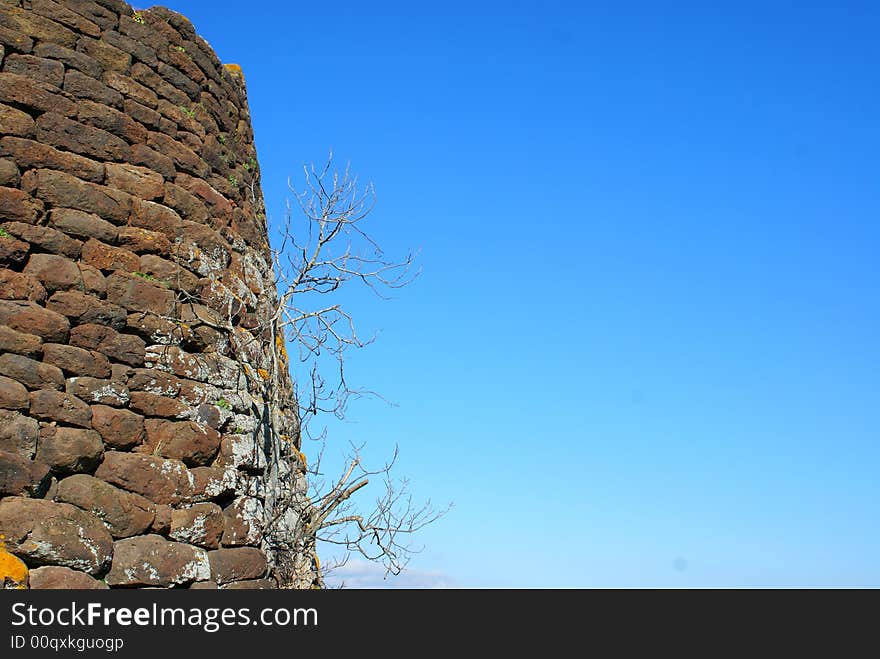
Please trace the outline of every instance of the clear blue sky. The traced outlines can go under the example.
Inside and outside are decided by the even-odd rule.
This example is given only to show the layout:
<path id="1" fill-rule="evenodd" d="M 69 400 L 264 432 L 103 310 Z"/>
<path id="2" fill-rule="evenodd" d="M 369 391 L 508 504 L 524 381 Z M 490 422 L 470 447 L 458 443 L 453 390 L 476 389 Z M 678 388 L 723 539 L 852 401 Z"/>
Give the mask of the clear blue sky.
<path id="1" fill-rule="evenodd" d="M 392 255 L 421 247 L 423 276 L 393 301 L 356 300 L 361 327 L 381 331 L 378 342 L 351 360 L 351 377 L 400 405 L 354 404 L 349 424 L 332 429 L 340 451 L 349 440 L 365 441 L 376 460 L 400 443 L 400 472 L 413 479 L 416 496 L 455 502 L 454 511 L 422 535 L 427 547 L 398 585 L 519 586 L 747 586 L 880 585 L 880 297 L 880 85 L 880 13 L 875 2 L 757 3 L 550 2 L 330 3 L 169 0 L 167 5 L 186 14 L 226 62 L 238 62 L 246 74 L 269 217 L 282 218 L 287 177 L 331 148 L 378 188 L 373 232 Z"/>

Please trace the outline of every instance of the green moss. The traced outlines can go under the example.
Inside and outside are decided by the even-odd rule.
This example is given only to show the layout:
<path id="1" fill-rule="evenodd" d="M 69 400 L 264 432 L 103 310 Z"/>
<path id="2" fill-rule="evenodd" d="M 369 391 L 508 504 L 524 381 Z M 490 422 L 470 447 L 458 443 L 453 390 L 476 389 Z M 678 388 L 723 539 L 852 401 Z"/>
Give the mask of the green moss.
<path id="1" fill-rule="evenodd" d="M 230 175 L 228 179 L 229 183 L 233 186 L 237 186 L 237 179 L 234 175 Z"/>
<path id="2" fill-rule="evenodd" d="M 175 46 L 175 50 L 182 53 L 186 53 L 186 49 L 182 46 Z"/>
<path id="3" fill-rule="evenodd" d="M 179 106 L 179 109 L 186 115 L 191 118 L 194 118 L 196 113 L 194 109 L 188 108 L 184 106 Z"/>
<path id="4" fill-rule="evenodd" d="M 13 236 L 9 233 L 9 232 L 2 228 L 0 228 L 0 238 L 9 238 Z"/>
<path id="5" fill-rule="evenodd" d="M 145 24 L 145 20 L 142 13 L 141 12 L 137 12 L 133 14 L 132 19 L 137 23 L 141 24 Z"/>
<path id="6" fill-rule="evenodd" d="M 222 409 L 228 410 L 232 408 L 230 404 L 226 399 L 222 398 L 216 401 L 216 405 Z"/>

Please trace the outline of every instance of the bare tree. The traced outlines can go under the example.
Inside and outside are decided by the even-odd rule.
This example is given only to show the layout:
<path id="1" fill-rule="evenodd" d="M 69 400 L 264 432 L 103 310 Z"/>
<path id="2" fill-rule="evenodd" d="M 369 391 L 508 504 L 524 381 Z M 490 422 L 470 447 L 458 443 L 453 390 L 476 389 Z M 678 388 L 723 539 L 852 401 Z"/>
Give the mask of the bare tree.
<path id="1" fill-rule="evenodd" d="M 362 464 L 362 447 L 352 447 L 340 476 L 328 482 L 320 468 L 327 439 L 326 427 L 316 431 L 317 420 L 325 414 L 344 419 L 349 401 L 362 396 L 379 396 L 375 392 L 351 386 L 346 378 L 345 357 L 348 350 L 366 347 L 376 337 L 362 338 L 357 332 L 354 320 L 339 299 L 342 290 L 359 283 L 381 298 L 413 281 L 419 272 L 415 269 L 416 253 L 409 253 L 401 260 L 389 260 L 363 227 L 376 202 L 373 184 L 361 185 L 348 166 L 341 172 L 334 169 L 332 151 L 324 167 L 304 166 L 304 187 L 298 188 L 288 183 L 299 211 L 289 203 L 283 224 L 279 229 L 280 247 L 273 252 L 279 301 L 272 324 L 299 353 L 291 365 L 301 436 L 322 443 L 317 459 L 307 470 L 311 474 L 309 512 L 300 515 L 293 533 L 302 535 L 300 545 L 312 547 L 319 540 L 341 547 L 346 554 L 355 553 L 384 565 L 387 574 L 399 574 L 416 550 L 411 541 L 414 533 L 440 518 L 449 508 L 436 510 L 430 503 L 415 505 L 408 492 L 408 481 L 393 479 L 392 471 L 397 459 L 397 449 L 386 465 L 372 471 Z M 366 512 L 359 511 L 353 498 L 373 477 L 383 480 L 384 492 Z M 282 505 L 275 518 L 284 513 Z"/>

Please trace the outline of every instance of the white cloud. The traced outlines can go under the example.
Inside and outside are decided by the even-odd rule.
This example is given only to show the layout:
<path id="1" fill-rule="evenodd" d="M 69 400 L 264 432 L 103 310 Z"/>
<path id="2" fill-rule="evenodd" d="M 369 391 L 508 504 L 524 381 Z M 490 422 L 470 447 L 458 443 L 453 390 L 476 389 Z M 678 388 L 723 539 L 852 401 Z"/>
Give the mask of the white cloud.
<path id="1" fill-rule="evenodd" d="M 380 565 L 364 561 L 350 561 L 345 565 L 333 570 L 325 579 L 328 586 L 332 588 L 341 586 L 345 588 L 358 589 L 438 589 L 457 587 L 453 579 L 442 572 L 413 569 L 406 568 L 400 575 L 385 575 L 385 569 Z"/>

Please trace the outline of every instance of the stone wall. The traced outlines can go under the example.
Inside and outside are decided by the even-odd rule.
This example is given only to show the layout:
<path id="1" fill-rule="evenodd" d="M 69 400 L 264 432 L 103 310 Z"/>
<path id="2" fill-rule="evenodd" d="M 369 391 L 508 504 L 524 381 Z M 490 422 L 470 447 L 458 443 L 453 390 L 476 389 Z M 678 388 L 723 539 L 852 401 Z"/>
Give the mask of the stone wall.
<path id="1" fill-rule="evenodd" d="M 299 536 L 308 505 L 296 410 L 283 342 L 272 319 L 277 298 L 244 81 L 239 67 L 224 66 L 186 18 L 161 7 L 135 13 L 123 0 L 0 0 L 0 536 L 0 583 L 37 588 L 191 587 L 195 588 L 304 587 L 318 585 L 313 548 Z"/>

